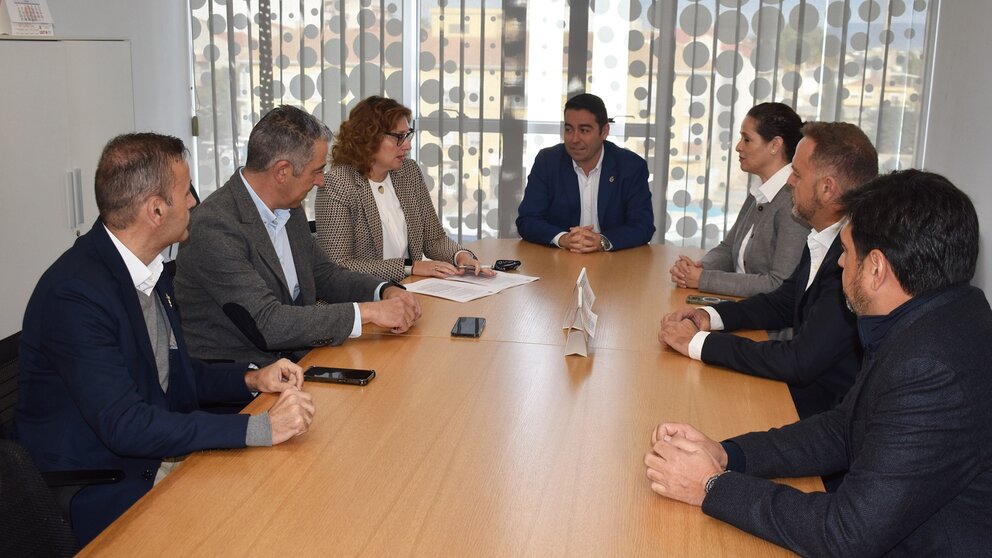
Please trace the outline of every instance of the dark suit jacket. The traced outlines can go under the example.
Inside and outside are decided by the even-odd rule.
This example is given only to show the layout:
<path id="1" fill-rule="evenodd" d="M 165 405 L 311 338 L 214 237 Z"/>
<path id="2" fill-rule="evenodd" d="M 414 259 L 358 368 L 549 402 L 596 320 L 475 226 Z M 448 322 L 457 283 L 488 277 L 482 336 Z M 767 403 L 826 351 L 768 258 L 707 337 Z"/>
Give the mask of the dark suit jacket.
<path id="1" fill-rule="evenodd" d="M 707 337 L 702 350 L 702 360 L 707 363 L 725 366 L 741 372 L 787 382 L 801 419 L 832 408 L 844 397 L 856 377 L 861 356 L 855 317 L 847 307 L 842 288 L 841 271 L 837 261 L 842 250 L 839 235 L 831 245 L 810 288 L 806 289 L 811 264 L 809 248 L 804 248 L 799 264 L 791 275 L 774 291 L 737 302 L 719 304 L 715 307 L 725 325 L 725 330 L 752 329 L 778 330 L 788 327 L 794 328 L 795 334 L 791 340 L 758 342 L 726 333 L 713 332 Z"/>
<path id="2" fill-rule="evenodd" d="M 201 449 L 245 447 L 248 415 L 215 415 L 199 411 L 199 404 L 251 399 L 243 378 L 247 365 L 205 365 L 189 358 L 180 325 L 171 303 L 175 300 L 169 275 L 163 273 L 155 289 L 166 311 L 178 347 L 171 352 L 168 393 L 162 391 L 144 317 L 129 272 L 99 219 L 91 231 L 78 239 L 42 276 L 27 306 L 20 344 L 19 398 L 15 419 L 15 433 L 41 470 L 94 469 L 122 469 L 126 476 L 120 483 L 84 488 L 73 501 L 73 527 L 81 544 L 85 544 L 150 489 L 162 458 L 182 456 Z"/>
<path id="3" fill-rule="evenodd" d="M 989 556 L 992 537 L 992 395 L 992 343 L 992 311 L 981 290 L 964 285 L 946 290 L 900 317 L 874 351 L 867 351 L 857 382 L 838 408 L 783 428 L 734 438 L 746 456 L 746 474 L 729 473 L 721 477 L 703 503 L 703 512 L 807 556 Z M 773 478 L 817 475 L 848 468 L 848 473 L 835 494 L 808 494 L 755 477 Z"/>
<path id="4" fill-rule="evenodd" d="M 604 153 L 601 170 L 598 199 L 598 215 L 601 233 L 609 239 L 615 250 L 643 245 L 649 242 L 655 230 L 647 165 L 643 158 L 608 141 L 603 142 Z M 563 144 L 540 150 L 535 159 L 518 212 L 516 223 L 520 236 L 529 241 L 542 244 L 551 244 L 556 235 L 580 224 L 581 206 L 577 176 L 572 161 Z"/>
<path id="5" fill-rule="evenodd" d="M 181 244 L 177 259 L 176 292 L 184 309 L 182 317 L 192 355 L 199 358 L 224 360 L 249 359 L 261 365 L 269 363 L 284 355 L 295 359 L 314 346 L 341 344 L 351 333 L 355 317 L 353 303 L 373 300 L 381 279 L 350 271 L 332 262 L 312 236 L 304 209 L 291 209 L 291 217 L 285 225 L 298 277 L 300 292 L 297 299 L 293 299 L 277 255 L 255 205 L 236 170 L 229 181 L 191 211 L 190 238 Z M 316 306 L 318 298 L 331 304 Z"/>
<path id="6" fill-rule="evenodd" d="M 315 206 L 318 242 L 332 260 L 352 270 L 373 275 L 388 280 L 398 282 L 406 277 L 403 258 L 383 259 L 382 221 L 368 180 L 350 165 L 334 165 L 325 177 L 324 186 L 318 189 Z M 441 224 L 420 170 L 414 161 L 405 159 L 400 169 L 389 173 L 407 224 L 408 247 L 412 261 L 421 260 L 424 255 L 432 259 L 453 263 L 454 256 L 461 247 L 447 236 Z"/>

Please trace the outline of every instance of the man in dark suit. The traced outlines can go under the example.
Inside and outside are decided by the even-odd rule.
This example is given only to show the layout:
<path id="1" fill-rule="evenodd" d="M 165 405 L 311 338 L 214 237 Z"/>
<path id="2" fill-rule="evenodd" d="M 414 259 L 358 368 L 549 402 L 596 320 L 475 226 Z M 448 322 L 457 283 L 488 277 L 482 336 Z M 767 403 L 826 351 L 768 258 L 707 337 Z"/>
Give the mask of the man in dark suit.
<path id="1" fill-rule="evenodd" d="M 806 556 L 988 556 L 992 519 L 992 378 L 988 371 L 992 356 L 992 311 L 982 291 L 967 284 L 974 275 L 979 246 L 979 227 L 975 209 L 968 197 L 940 175 L 909 169 L 887 175 L 843 196 L 851 222 L 841 232 L 844 252 L 840 257 L 845 295 L 856 313 L 865 355 L 857 381 L 838 408 L 780 429 L 746 434 L 717 444 L 687 424 L 660 424 L 645 460 L 652 489 L 662 495 L 702 507 L 703 512 Z M 837 492 L 808 494 L 764 479 L 822 474 L 849 469 Z"/>
<path id="2" fill-rule="evenodd" d="M 323 184 L 331 131 L 315 117 L 295 107 L 283 105 L 268 112 L 254 127 L 248 140 L 246 165 L 191 213 L 191 237 L 181 245 L 177 259 L 176 293 L 185 309 L 182 317 L 193 356 L 204 359 L 229 360 L 246 354 L 257 362 L 270 362 L 283 355 L 296 360 L 312 347 L 341 344 L 346 338 L 360 336 L 363 323 L 374 323 L 399 333 L 407 330 L 420 315 L 421 309 L 414 296 L 401 287 L 370 275 L 353 272 L 332 262 L 312 236 L 302 203 L 311 189 Z M 329 304 L 316 305 L 318 298 Z"/>
<path id="3" fill-rule="evenodd" d="M 27 306 L 20 344 L 19 395 L 14 432 L 41 470 L 122 469 L 126 475 L 119 483 L 83 488 L 72 501 L 72 525 L 81 545 L 88 542 L 169 472 L 179 458 L 197 450 L 278 444 L 307 430 L 314 412 L 309 395 L 302 391 L 302 370 L 286 359 L 256 371 L 246 363 L 209 366 L 190 358 L 179 322 L 170 277 L 163 273 L 161 250 L 186 237 L 190 206 L 194 205 L 184 144 L 176 138 L 154 134 L 129 134 L 114 139 L 104 148 L 94 182 L 101 218 L 43 274 Z M 282 392 L 274 406 L 264 415 L 215 415 L 199 410 L 201 403 L 249 402 L 252 391 Z"/>
<path id="4" fill-rule="evenodd" d="M 659 334 L 661 343 L 693 358 L 746 373 L 788 382 L 800 419 L 834 407 L 843 397 L 854 381 L 859 365 L 860 356 L 855 319 L 843 300 L 841 270 L 836 261 L 842 249 L 838 237 L 844 214 L 839 200 L 843 194 L 877 176 L 877 153 L 862 131 L 852 124 L 815 122 L 806 124 L 793 161 L 793 173 L 788 181 L 793 193 L 793 212 L 811 225 L 812 229 L 798 266 L 777 290 L 743 300 L 700 309 L 687 308 L 664 316 Z M 791 340 L 757 342 L 726 333 L 714 333 L 718 330 L 757 329 L 776 330 L 792 327 L 796 333 Z"/>
<path id="5" fill-rule="evenodd" d="M 516 223 L 521 237 L 532 242 L 556 246 L 576 252 L 610 251 L 642 245 L 649 242 L 655 230 L 647 166 L 643 158 L 606 140 L 610 128 L 605 105 L 599 97 L 584 93 L 570 98 L 564 109 L 564 143 L 541 150 L 535 159 L 518 212 Z"/>

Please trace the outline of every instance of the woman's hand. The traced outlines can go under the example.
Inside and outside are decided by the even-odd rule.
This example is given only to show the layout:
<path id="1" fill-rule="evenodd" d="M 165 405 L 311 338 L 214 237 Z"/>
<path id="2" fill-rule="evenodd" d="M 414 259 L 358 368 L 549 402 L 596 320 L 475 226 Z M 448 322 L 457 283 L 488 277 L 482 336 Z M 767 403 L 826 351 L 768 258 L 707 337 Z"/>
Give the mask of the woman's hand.
<path id="1" fill-rule="evenodd" d="M 696 289 L 699 285 L 699 281 L 703 268 L 701 262 L 693 260 L 681 254 L 670 271 L 672 278 L 672 282 L 679 287 Z"/>
<path id="2" fill-rule="evenodd" d="M 490 268 L 486 269 L 482 268 L 482 264 L 478 259 L 474 258 L 470 252 L 466 251 L 462 251 L 457 255 L 456 259 L 459 266 L 473 266 L 475 270 L 462 269 L 458 269 L 459 274 L 470 273 L 478 276 L 491 277 L 496 275 L 496 272 Z"/>
<path id="3" fill-rule="evenodd" d="M 417 276 L 444 278 L 450 277 L 452 275 L 460 274 L 459 270 L 453 265 L 447 262 L 432 260 L 420 260 L 414 262 L 412 268 L 412 275 Z"/>

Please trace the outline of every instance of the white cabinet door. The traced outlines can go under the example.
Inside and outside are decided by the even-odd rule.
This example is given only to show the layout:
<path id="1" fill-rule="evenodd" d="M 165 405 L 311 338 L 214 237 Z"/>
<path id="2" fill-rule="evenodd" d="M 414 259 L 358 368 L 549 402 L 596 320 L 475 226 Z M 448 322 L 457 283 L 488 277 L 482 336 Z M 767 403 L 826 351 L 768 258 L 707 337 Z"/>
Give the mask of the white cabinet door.
<path id="1" fill-rule="evenodd" d="M 20 331 L 25 306 L 38 278 L 73 241 L 80 231 L 85 232 L 97 216 L 93 187 L 93 173 L 102 147 L 113 135 L 133 130 L 133 102 L 129 43 L 122 41 L 52 41 L 0 40 L 0 205 L 0 339 Z M 70 226 L 71 205 L 66 175 L 78 167 L 81 178 L 84 222 L 78 229 Z"/>
<path id="2" fill-rule="evenodd" d="M 66 63 L 65 82 L 68 86 L 68 128 L 73 133 L 67 134 L 68 148 L 72 165 L 81 169 L 84 222 L 80 232 L 84 233 L 89 230 L 98 215 L 94 190 L 95 170 L 103 147 L 113 136 L 134 131 L 134 118 L 131 68 L 130 43 L 121 41 L 66 41 Z"/>

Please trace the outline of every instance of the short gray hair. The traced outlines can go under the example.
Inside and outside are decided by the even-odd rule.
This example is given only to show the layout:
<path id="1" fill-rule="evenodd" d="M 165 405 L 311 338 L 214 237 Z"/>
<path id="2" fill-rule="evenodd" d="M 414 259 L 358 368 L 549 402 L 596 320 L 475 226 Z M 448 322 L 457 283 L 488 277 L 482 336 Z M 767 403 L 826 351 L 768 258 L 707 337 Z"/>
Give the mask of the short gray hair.
<path id="1" fill-rule="evenodd" d="M 318 119 L 301 109 L 290 105 L 282 105 L 273 109 L 260 119 L 251 131 L 248 142 L 245 170 L 256 172 L 267 170 L 279 160 L 287 160 L 293 167 L 293 174 L 297 176 L 302 173 L 313 155 L 315 143 L 320 140 L 330 142 L 332 135 L 328 127 Z"/>

